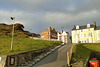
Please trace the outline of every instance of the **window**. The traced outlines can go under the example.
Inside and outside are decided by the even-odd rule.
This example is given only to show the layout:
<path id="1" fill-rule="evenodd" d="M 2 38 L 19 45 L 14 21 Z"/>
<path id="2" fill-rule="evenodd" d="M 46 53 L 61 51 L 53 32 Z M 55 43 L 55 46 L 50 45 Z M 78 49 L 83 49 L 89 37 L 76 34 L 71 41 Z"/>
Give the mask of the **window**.
<path id="1" fill-rule="evenodd" d="M 67 36 L 64 36 L 64 38 L 67 38 Z"/>
<path id="2" fill-rule="evenodd" d="M 77 33 L 77 29 L 75 32 Z"/>
<path id="3" fill-rule="evenodd" d="M 87 28 L 90 28 L 90 24 L 87 24 Z"/>
<path id="4" fill-rule="evenodd" d="M 83 38 L 84 36 L 82 33 L 81 37 Z"/>
<path id="5" fill-rule="evenodd" d="M 87 30 L 90 31 L 90 30 L 91 29 Z"/>
<path id="6" fill-rule="evenodd" d="M 83 30 L 80 31 L 83 32 Z"/>
<path id="7" fill-rule="evenodd" d="M 75 38 L 78 39 L 79 37 L 78 33 L 77 35 L 76 33 Z"/>
<path id="8" fill-rule="evenodd" d="M 76 29 L 79 29 L 79 26 L 77 24 Z"/>
<path id="9" fill-rule="evenodd" d="M 50 39 L 49 36 L 48 39 Z"/>
<path id="10" fill-rule="evenodd" d="M 49 36 L 49 31 L 48 34 Z"/>
<path id="11" fill-rule="evenodd" d="M 15 63 L 15 56 L 11 56 L 10 59 L 10 65 L 14 65 Z"/>
<path id="12" fill-rule="evenodd" d="M 86 34 L 84 34 L 84 37 L 86 37 Z"/>
<path id="13" fill-rule="evenodd" d="M 88 33 L 88 37 L 92 37 L 92 33 Z"/>

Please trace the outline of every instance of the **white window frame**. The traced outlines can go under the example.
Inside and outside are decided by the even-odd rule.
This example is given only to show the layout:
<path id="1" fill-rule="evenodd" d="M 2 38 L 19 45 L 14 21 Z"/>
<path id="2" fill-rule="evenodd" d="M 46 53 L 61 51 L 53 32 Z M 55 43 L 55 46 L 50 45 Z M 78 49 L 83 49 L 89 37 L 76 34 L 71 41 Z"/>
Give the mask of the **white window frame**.
<path id="1" fill-rule="evenodd" d="M 88 37 L 92 37 L 92 33 L 88 33 Z"/>
<path id="2" fill-rule="evenodd" d="M 86 34 L 84 34 L 84 37 L 86 37 Z"/>
<path id="3" fill-rule="evenodd" d="M 76 34 L 75 37 L 75 39 L 78 39 L 79 38 L 79 34 Z"/>
<path id="4" fill-rule="evenodd" d="M 87 28 L 90 28 L 90 24 L 87 24 Z"/>
<path id="5" fill-rule="evenodd" d="M 79 29 L 79 26 L 77 24 L 76 29 Z"/>
<path id="6" fill-rule="evenodd" d="M 84 36 L 85 35 L 81 34 L 81 37 L 84 38 Z"/>

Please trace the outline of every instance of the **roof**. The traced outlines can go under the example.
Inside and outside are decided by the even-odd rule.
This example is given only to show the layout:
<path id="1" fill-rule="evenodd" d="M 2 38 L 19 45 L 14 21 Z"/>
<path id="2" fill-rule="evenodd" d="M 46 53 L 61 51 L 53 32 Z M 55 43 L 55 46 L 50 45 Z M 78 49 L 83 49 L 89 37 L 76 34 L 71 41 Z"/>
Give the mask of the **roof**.
<path id="1" fill-rule="evenodd" d="M 61 34 L 63 33 L 59 32 L 57 33 Z M 66 32 L 64 32 L 68 34 L 70 33 Z"/>
<path id="2" fill-rule="evenodd" d="M 96 30 L 100 30 L 100 26 L 98 26 L 97 25 Z"/>
<path id="3" fill-rule="evenodd" d="M 87 25 L 82 25 L 84 26 L 79 26 L 79 29 L 77 29 L 78 30 L 83 29 L 87 29 Z M 91 24 L 90 27 L 91 28 L 95 28 L 95 25 Z M 71 30 L 77 30 L 75 29 L 77 28 L 75 27 Z M 99 29 L 100 29 L 100 28 L 99 27 Z"/>

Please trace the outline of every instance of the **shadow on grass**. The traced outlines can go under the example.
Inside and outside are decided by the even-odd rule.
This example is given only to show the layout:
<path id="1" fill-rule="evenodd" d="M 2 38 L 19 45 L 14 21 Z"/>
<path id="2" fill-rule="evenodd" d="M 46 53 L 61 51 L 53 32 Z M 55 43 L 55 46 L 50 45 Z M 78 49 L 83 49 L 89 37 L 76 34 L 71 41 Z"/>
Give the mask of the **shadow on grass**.
<path id="1" fill-rule="evenodd" d="M 79 44 L 75 46 L 73 50 L 73 55 L 72 56 L 71 63 L 73 63 L 77 61 L 84 61 L 82 62 L 88 61 L 88 58 L 90 60 L 91 59 L 90 56 L 91 52 L 96 52 L 97 54 L 97 51 L 89 49 L 84 46 L 84 44 Z M 90 43 L 89 45 L 91 45 Z M 99 58 L 98 60 L 100 60 Z M 94 55 L 94 57 L 95 57 L 95 56 Z"/>
<path id="2" fill-rule="evenodd" d="M 89 61 L 91 61 L 92 58 L 96 58 L 99 62 L 100 60 L 100 52 L 94 51 L 95 52 L 91 52 L 89 58 L 87 62 L 87 66 L 89 67 L 90 66 Z M 96 60 L 96 62 L 97 62 L 97 61 Z M 100 62 L 99 63 L 100 65 Z"/>

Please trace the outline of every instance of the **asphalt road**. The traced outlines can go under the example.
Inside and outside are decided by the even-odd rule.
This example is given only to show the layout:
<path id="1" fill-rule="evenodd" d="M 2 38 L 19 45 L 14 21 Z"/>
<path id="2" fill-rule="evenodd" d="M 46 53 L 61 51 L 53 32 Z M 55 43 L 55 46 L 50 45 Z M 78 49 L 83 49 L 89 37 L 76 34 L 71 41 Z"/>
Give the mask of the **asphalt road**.
<path id="1" fill-rule="evenodd" d="M 33 66 L 31 67 L 67 67 L 67 51 L 71 48 L 72 44 L 66 44 L 60 48 L 56 50 L 52 53 L 37 63 Z"/>

